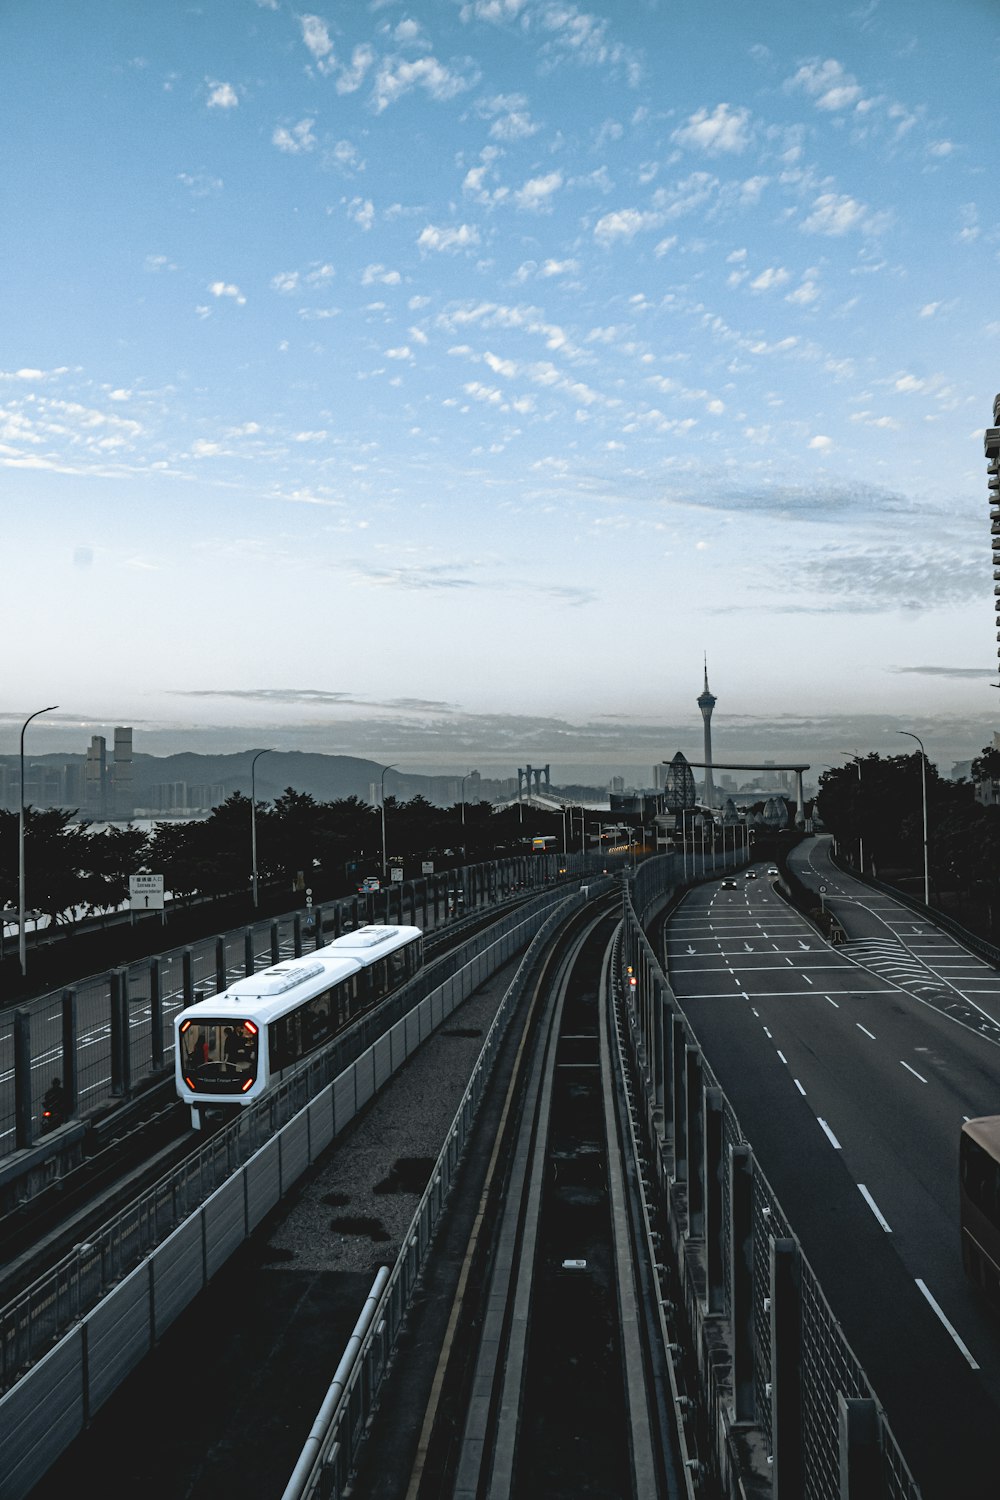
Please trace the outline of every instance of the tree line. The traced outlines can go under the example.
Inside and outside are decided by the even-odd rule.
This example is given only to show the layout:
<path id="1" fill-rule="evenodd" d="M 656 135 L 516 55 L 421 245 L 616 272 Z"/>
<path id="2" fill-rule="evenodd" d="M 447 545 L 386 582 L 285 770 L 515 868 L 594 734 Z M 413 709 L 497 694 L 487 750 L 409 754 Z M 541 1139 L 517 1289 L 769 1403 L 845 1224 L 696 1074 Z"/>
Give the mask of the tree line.
<path id="1" fill-rule="evenodd" d="M 261 888 L 283 884 L 290 891 L 301 875 L 308 886 L 315 881 L 327 897 L 350 892 L 361 875 L 382 873 L 382 811 L 353 796 L 324 803 L 288 787 L 273 804 L 257 802 L 255 810 L 246 794 L 234 793 L 202 820 L 157 822 L 149 833 L 130 824 L 99 830 L 67 810 L 26 808 L 24 841 L 26 905 L 59 926 L 118 908 L 129 899 L 129 876 L 145 872 L 162 873 L 166 890 L 178 901 L 250 892 L 253 865 L 251 828 L 255 831 L 257 875 Z M 530 823 L 522 820 L 520 807 L 495 810 L 488 801 L 440 809 L 419 796 L 404 802 L 387 795 L 384 810 L 388 860 L 402 862 L 407 878 L 419 874 L 422 859 L 441 869 L 524 852 L 534 833 L 560 834 L 561 815 L 529 810 Z M 0 908 L 17 909 L 19 896 L 19 829 L 17 812 L 0 811 Z"/>
<path id="2" fill-rule="evenodd" d="M 890 881 L 902 874 L 923 876 L 924 802 L 920 753 L 885 757 L 872 753 L 843 767 L 831 768 L 821 774 L 815 808 L 824 828 L 835 837 L 840 852 L 857 864 L 863 854 L 865 871 Z M 929 880 L 932 902 L 943 890 L 953 894 L 960 902 L 991 895 L 1000 876 L 1000 807 L 980 804 L 975 795 L 977 783 L 1000 780 L 1000 750 L 987 746 L 971 764 L 971 780 L 952 781 L 941 777 L 933 762 L 926 763 L 927 843 Z"/>

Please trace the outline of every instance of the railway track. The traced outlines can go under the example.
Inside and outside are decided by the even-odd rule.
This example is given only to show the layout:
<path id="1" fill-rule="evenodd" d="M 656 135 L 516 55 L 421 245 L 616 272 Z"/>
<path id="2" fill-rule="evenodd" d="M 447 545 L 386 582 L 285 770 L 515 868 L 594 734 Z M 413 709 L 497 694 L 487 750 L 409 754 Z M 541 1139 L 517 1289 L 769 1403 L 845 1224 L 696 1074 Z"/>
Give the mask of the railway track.
<path id="1" fill-rule="evenodd" d="M 642 1168 L 633 1156 L 627 1097 L 616 1080 L 614 1026 L 607 1009 L 607 977 L 616 918 L 613 910 L 578 923 L 554 951 L 531 1002 L 485 1177 L 477 1216 L 408 1481 L 397 1489 L 408 1500 L 535 1495 L 558 1497 L 679 1497 L 693 1493 L 687 1442 L 679 1430 L 676 1391 L 661 1343 L 656 1271 L 637 1272 L 641 1216 L 632 1190 Z M 385 1454 L 376 1422 L 350 1493 L 375 1494 L 373 1471 Z M 385 1404 L 395 1423 L 400 1409 L 389 1399 Z"/>

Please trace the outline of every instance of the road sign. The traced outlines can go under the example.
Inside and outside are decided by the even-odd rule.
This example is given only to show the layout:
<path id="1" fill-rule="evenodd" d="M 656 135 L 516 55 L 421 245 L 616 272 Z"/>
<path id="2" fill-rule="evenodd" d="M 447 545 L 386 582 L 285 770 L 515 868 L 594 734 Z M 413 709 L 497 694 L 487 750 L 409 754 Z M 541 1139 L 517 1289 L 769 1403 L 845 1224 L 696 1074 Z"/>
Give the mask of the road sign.
<path id="1" fill-rule="evenodd" d="M 164 877 L 162 873 L 157 874 L 143 873 L 129 876 L 129 886 L 130 906 L 132 910 L 164 910 Z"/>
<path id="2" fill-rule="evenodd" d="M 403 868 L 400 866 L 392 866 L 390 872 L 391 883 L 402 883 L 404 876 Z"/>
<path id="3" fill-rule="evenodd" d="M 433 861 L 428 861 L 426 860 L 421 862 L 421 874 L 425 876 L 432 875 L 434 872 L 434 866 Z"/>

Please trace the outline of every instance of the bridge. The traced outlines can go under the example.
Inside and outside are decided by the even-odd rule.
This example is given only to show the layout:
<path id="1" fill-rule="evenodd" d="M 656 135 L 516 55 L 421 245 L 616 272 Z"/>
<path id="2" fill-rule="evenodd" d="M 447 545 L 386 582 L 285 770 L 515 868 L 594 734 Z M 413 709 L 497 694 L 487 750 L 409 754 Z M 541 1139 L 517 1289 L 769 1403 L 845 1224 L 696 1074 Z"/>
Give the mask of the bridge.
<path id="1" fill-rule="evenodd" d="M 956 983 L 957 959 L 922 911 L 886 904 L 874 924 L 868 914 L 877 892 L 822 865 L 809 869 L 810 840 L 798 875 L 823 884 L 848 934 L 848 954 L 834 954 L 762 879 L 730 894 L 712 880 L 689 894 L 660 936 L 650 924 L 678 878 L 671 859 L 648 861 L 630 884 L 608 999 L 617 1003 L 631 1109 L 624 1133 L 640 1143 L 634 1178 L 640 1201 L 634 1268 L 641 1276 L 644 1213 L 653 1236 L 647 1262 L 653 1278 L 654 1310 L 637 1321 L 663 1329 L 661 1349 L 671 1355 L 662 1386 L 681 1421 L 671 1446 L 683 1495 L 808 1494 L 818 1499 L 983 1500 L 994 1493 L 991 1447 L 1000 1405 L 1000 1336 L 976 1311 L 954 1252 L 954 1139 L 938 1130 L 933 1060 L 920 1061 L 930 1035 L 951 1079 L 988 1090 L 989 1039 L 946 1019 L 964 986 L 969 1013 L 1000 1039 L 1000 980 L 987 992 L 985 965 Z M 144 1338 L 166 1316 L 181 1264 L 199 1287 L 212 1276 L 206 1307 L 233 1306 L 222 1242 L 255 1206 L 271 1171 L 261 1159 L 191 1210 L 191 1224 L 154 1253 L 159 1265 L 110 1289 L 120 1311 L 89 1315 L 89 1379 L 107 1382 L 110 1358 L 131 1369 L 120 1339 L 103 1346 L 99 1328 L 122 1328 L 123 1299 L 155 1297 L 135 1321 Z M 333 1441 L 321 1466 L 326 1494 L 342 1494 L 339 1464 L 365 1421 L 360 1392 L 375 1393 L 385 1373 L 386 1341 L 400 1327 L 399 1301 L 421 1257 L 421 1302 L 427 1303 L 441 1237 L 422 1216 L 401 1238 L 400 1282 L 371 1289 L 375 1315 L 343 1342 L 357 1351 L 345 1373 L 345 1425 L 315 1442 Z M 245 1386 L 237 1371 L 264 1358 L 274 1386 L 267 1422 L 283 1409 L 278 1354 L 283 1343 L 302 1363 L 309 1336 L 303 1323 L 298 1350 L 282 1330 L 264 1352 L 259 1324 L 251 1319 L 242 1345 L 236 1326 L 205 1344 L 201 1319 L 179 1340 L 161 1401 L 196 1392 L 190 1338 L 198 1337 L 204 1363 L 232 1338 L 231 1381 L 211 1381 L 213 1422 L 196 1447 L 202 1465 L 217 1433 L 231 1473 L 254 1434 L 226 1426 L 223 1391 Z M 276 1171 L 324 1145 L 346 1107 L 346 1083 L 333 1080 L 263 1148 Z M 79 1327 L 58 1344 L 59 1358 L 36 1364 L 30 1409 L 51 1433 L 56 1391 L 71 1391 L 72 1350 L 82 1348 Z M 108 1411 L 108 1423 L 94 1426 L 93 1460 L 107 1474 L 109 1441 L 132 1462 L 144 1425 Z M 546 1300 L 582 1309 L 592 1300 L 593 1279 L 580 1264 L 578 1235 Z M 379 1469 L 399 1447 L 404 1412 L 385 1389 L 379 1399 Z M 23 1453 L 13 1390 L 4 1398 L 5 1454 Z M 392 1075 L 420 1038 L 405 1021 L 406 1050 L 397 1057 L 390 1037 L 373 1045 Z M 891 1090 L 900 1141 L 879 1124 L 879 1099 Z M 899 1015 L 909 1000 L 904 964 L 913 970 L 912 1030 L 904 1043 Z M 557 1048 L 564 1076 L 584 1078 L 591 1065 Z M 433 1175 L 419 1214 L 438 1213 L 445 1192 Z M 897 1017 L 885 1057 L 880 1046 L 888 993 Z M 361 1058 L 350 1065 L 352 1110 L 366 1066 Z M 283 1281 L 276 1263 L 263 1273 L 272 1298 Z M 860 1193 L 843 1165 L 864 1161 Z M 932 1024 L 936 973 L 940 973 L 939 1033 Z M 896 951 L 877 955 L 888 922 Z M 86 1450 L 77 1448 L 73 1473 L 85 1476 Z M 453 1158 L 449 1147 L 438 1163 L 449 1182 Z M 579 1046 L 585 1026 L 578 1013 L 570 1019 Z M 562 1154 L 557 1175 L 566 1179 L 572 1158 Z M 303 1244 L 316 1241 L 315 1211 Z M 699 1385 L 684 1383 L 693 1361 Z"/>

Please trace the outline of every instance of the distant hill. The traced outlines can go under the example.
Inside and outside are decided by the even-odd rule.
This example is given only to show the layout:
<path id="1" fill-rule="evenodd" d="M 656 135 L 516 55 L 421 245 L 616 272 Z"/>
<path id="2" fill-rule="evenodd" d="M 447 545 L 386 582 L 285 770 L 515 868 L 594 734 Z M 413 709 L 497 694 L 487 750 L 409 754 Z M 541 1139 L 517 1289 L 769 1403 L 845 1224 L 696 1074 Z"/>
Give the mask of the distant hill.
<path id="1" fill-rule="evenodd" d="M 290 787 L 324 802 L 352 796 L 369 801 L 372 785 L 380 786 L 383 767 L 379 762 L 348 756 L 275 750 L 257 760 L 254 790 L 259 801 L 272 801 Z M 222 799 L 238 791 L 249 796 L 251 789 L 251 765 L 256 749 L 229 754 L 203 754 L 187 752 L 161 757 L 136 752 L 132 760 L 134 805 L 139 808 L 149 805 L 153 786 L 183 781 L 188 787 L 203 786 L 222 788 Z M 441 805 L 450 805 L 457 798 L 457 778 L 427 776 L 388 770 L 385 777 L 385 793 L 404 801 L 418 795 Z M 31 764 L 54 768 L 85 765 L 86 755 L 56 753 L 30 756 Z M 0 756 L 0 763 L 17 776 L 18 756 Z"/>

